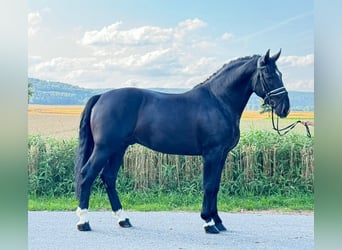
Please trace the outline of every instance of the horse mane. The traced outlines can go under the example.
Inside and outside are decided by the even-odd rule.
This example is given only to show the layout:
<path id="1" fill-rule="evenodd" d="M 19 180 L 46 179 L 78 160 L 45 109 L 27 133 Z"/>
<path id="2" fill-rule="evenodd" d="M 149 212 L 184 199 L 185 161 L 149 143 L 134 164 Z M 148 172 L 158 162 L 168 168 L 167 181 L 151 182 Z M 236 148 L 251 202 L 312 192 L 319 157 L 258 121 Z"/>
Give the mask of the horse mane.
<path id="1" fill-rule="evenodd" d="M 242 57 L 235 59 L 232 60 L 227 63 L 224 64 L 220 69 L 215 72 L 209 77 L 204 81 L 194 86 L 193 88 L 196 88 L 204 85 L 211 81 L 217 76 L 226 71 L 227 71 L 233 67 L 238 63 L 244 62 L 253 58 L 260 55 L 255 55 L 251 56 L 248 56 Z"/>

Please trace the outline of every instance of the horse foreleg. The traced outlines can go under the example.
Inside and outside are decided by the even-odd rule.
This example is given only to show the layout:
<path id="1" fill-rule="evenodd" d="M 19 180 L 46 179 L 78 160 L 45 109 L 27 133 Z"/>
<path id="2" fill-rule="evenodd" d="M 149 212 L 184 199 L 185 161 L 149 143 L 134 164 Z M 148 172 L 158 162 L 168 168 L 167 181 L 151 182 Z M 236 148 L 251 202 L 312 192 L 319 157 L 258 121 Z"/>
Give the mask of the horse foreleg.
<path id="1" fill-rule="evenodd" d="M 218 215 L 217 206 L 217 194 L 218 194 L 221 177 L 222 170 L 227 154 L 225 154 L 223 150 L 217 149 L 203 156 L 204 163 L 203 168 L 203 187 L 204 193 L 201 217 L 205 222 L 204 227 L 206 233 L 216 234 L 227 229 L 222 225 L 222 221 Z"/>
<path id="2" fill-rule="evenodd" d="M 125 228 L 132 227 L 128 217 L 124 211 L 122 207 L 121 203 L 116 190 L 116 181 L 118 172 L 122 163 L 122 160 L 125 150 L 124 150 L 119 153 L 115 153 L 110 159 L 108 163 L 104 168 L 101 174 L 101 178 L 104 184 L 111 204 L 113 216 L 117 218 L 120 226 Z"/>
<path id="3" fill-rule="evenodd" d="M 217 195 L 216 193 L 215 201 L 213 203 L 215 207 L 213 209 L 214 213 L 213 211 L 213 218 L 215 225 L 215 226 L 218 230 L 222 232 L 222 231 L 226 231 L 227 230 L 223 224 L 221 219 L 218 214 L 217 205 Z"/>

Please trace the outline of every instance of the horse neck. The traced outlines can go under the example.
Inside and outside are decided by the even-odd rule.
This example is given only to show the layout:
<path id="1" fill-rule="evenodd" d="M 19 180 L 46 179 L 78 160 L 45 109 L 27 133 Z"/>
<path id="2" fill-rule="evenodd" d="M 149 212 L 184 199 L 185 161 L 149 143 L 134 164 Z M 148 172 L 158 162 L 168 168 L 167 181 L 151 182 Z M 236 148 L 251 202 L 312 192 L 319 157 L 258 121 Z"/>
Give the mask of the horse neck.
<path id="1" fill-rule="evenodd" d="M 251 58 L 252 59 L 243 63 L 234 65 L 229 69 L 225 70 L 220 74 L 209 82 L 208 81 L 208 85 L 212 93 L 219 101 L 228 111 L 234 111 L 237 115 L 239 119 L 250 97 L 253 92 L 252 81 L 252 77 L 255 71 L 256 67 L 256 61 L 255 57 Z"/>

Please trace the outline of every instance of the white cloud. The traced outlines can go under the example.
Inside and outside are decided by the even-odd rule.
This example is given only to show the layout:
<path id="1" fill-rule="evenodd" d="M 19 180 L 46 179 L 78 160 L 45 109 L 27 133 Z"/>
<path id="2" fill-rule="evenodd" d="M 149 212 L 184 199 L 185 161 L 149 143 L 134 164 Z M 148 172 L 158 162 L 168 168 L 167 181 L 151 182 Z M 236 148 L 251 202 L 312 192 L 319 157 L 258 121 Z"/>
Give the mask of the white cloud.
<path id="1" fill-rule="evenodd" d="M 171 28 L 165 28 L 154 26 L 146 26 L 138 27 L 126 30 L 122 28 L 122 22 L 117 22 L 108 26 L 106 26 L 99 30 L 87 31 L 79 42 L 83 45 L 88 45 L 96 47 L 111 46 L 115 46 L 119 47 L 126 46 L 138 46 L 157 45 L 169 43 L 173 43 L 182 39 L 188 34 L 198 29 L 206 26 L 206 23 L 199 19 L 188 19 L 178 23 L 177 27 Z"/>
<path id="2" fill-rule="evenodd" d="M 125 28 L 122 22 L 117 22 L 99 29 L 85 32 L 78 37 L 78 42 L 74 45 L 86 53 L 81 57 L 59 57 L 46 59 L 36 56 L 29 56 L 29 76 L 38 78 L 66 82 L 87 87 L 100 88 L 98 87 L 114 88 L 127 86 L 146 87 L 185 87 L 190 88 L 206 79 L 222 66 L 224 62 L 236 55 L 229 52 L 226 47 L 226 41 L 234 36 L 228 32 L 219 37 L 212 37 L 204 36 L 201 30 L 207 26 L 205 22 L 197 18 L 184 20 L 171 27 L 145 26 L 130 28 Z M 313 81 L 305 80 L 294 76 L 289 72 L 295 67 L 312 65 L 314 58 L 311 54 L 306 56 L 281 56 L 278 62 L 285 70 L 284 75 L 291 75 L 291 79 L 286 79 L 289 83 L 289 89 L 308 88 L 313 85 Z M 41 20 L 41 15 L 31 14 L 31 25 L 39 27 Z"/>
<path id="3" fill-rule="evenodd" d="M 68 82 L 78 84 L 81 75 L 86 76 L 86 72 L 93 72 L 97 71 L 97 77 L 100 77 L 100 71 L 96 68 L 94 68 L 94 62 L 96 62 L 96 58 L 71 58 L 59 57 L 50 59 L 45 61 L 38 57 L 34 57 L 30 56 L 31 60 L 35 63 L 30 63 L 28 71 L 30 76 L 48 80 L 52 80 Z M 83 79 L 87 79 L 84 76 Z"/>
<path id="4" fill-rule="evenodd" d="M 312 54 L 308 54 L 310 55 L 302 56 L 288 56 L 280 57 L 278 61 L 278 64 L 283 66 L 300 67 L 312 65 L 314 64 L 314 55 Z"/>
<path id="5" fill-rule="evenodd" d="M 199 28 L 205 27 L 208 25 L 205 22 L 197 18 L 193 19 L 188 19 L 179 23 L 178 26 L 179 27 L 183 30 L 189 30 L 187 31 L 195 30 Z"/>
<path id="6" fill-rule="evenodd" d="M 310 91 L 310 92 L 314 91 L 314 80 L 311 80 L 305 79 L 303 80 L 297 80 L 290 82 L 289 82 L 286 84 L 288 89 L 290 90 L 299 91 Z"/>
<path id="7" fill-rule="evenodd" d="M 277 62 L 278 65 L 283 74 L 283 79 L 284 83 L 289 90 L 302 91 L 314 91 L 314 55 L 312 54 L 301 56 L 293 56 L 295 55 L 287 56 L 281 56 Z"/>
<path id="8" fill-rule="evenodd" d="M 212 68 L 213 67 L 211 66 L 216 64 L 216 62 L 215 58 L 205 57 L 203 57 L 198 60 L 198 61 L 188 65 L 182 70 L 182 72 L 188 74 L 193 75 L 194 73 L 198 74 L 202 74 L 208 70 L 208 68 Z"/>
<path id="9" fill-rule="evenodd" d="M 176 26 L 172 27 L 145 26 L 125 29 L 122 22 L 117 22 L 97 30 L 90 31 L 86 31 L 83 36 L 78 42 L 80 45 L 89 49 L 96 60 L 93 65 L 94 68 L 109 73 L 106 75 L 120 75 L 123 80 L 120 84 L 127 86 L 137 86 L 144 87 L 156 84 L 155 86 L 160 86 L 160 82 L 156 83 L 153 81 L 161 76 L 167 75 L 170 81 L 166 82 L 164 79 L 163 84 L 168 85 L 171 81 L 175 81 L 181 76 L 192 76 L 209 69 L 208 65 L 212 58 L 204 56 L 199 52 L 215 46 L 213 42 L 202 38 L 196 35 L 197 30 L 207 25 L 204 21 L 197 19 L 189 19 L 179 22 Z M 178 81 L 178 84 L 183 84 Z"/>
<path id="10" fill-rule="evenodd" d="M 136 45 L 143 44 L 141 45 L 150 44 L 163 43 L 167 41 L 171 38 L 172 30 L 170 29 L 164 29 L 159 27 L 153 26 L 144 26 L 127 30 L 120 29 L 122 22 L 117 22 L 105 27 L 98 31 L 97 30 L 86 32 L 80 42 L 81 44 L 86 45 L 100 46 L 107 45 L 122 45 L 120 46 Z"/>
<path id="11" fill-rule="evenodd" d="M 29 36 L 33 36 L 38 32 L 40 28 L 40 24 L 42 20 L 42 17 L 40 13 L 38 12 L 30 12 L 28 15 L 28 34 Z"/>
<path id="12" fill-rule="evenodd" d="M 232 33 L 227 33 L 227 32 L 223 34 L 221 38 L 223 39 L 221 40 L 230 40 L 234 37 Z"/>

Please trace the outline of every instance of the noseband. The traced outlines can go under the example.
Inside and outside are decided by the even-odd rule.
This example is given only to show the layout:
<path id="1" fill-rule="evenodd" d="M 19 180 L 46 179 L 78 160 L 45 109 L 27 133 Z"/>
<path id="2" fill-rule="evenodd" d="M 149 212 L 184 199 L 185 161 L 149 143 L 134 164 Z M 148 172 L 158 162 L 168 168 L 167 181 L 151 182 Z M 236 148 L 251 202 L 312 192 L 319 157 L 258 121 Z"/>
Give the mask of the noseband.
<path id="1" fill-rule="evenodd" d="M 265 104 L 269 104 L 269 102 L 270 98 L 276 96 L 287 93 L 287 89 L 286 91 L 285 87 L 281 87 L 271 90 L 268 89 L 266 79 L 265 81 L 264 75 L 262 71 L 267 67 L 265 66 L 261 66 L 261 63 L 262 57 L 259 57 L 258 61 L 257 62 L 257 73 L 256 71 L 257 76 L 257 80 L 254 85 L 254 91 L 255 89 L 255 85 L 259 82 L 264 93 L 265 93 L 265 97 L 263 99 Z M 280 77 L 282 80 L 282 74 L 276 67 L 276 71 L 277 73 Z"/>

